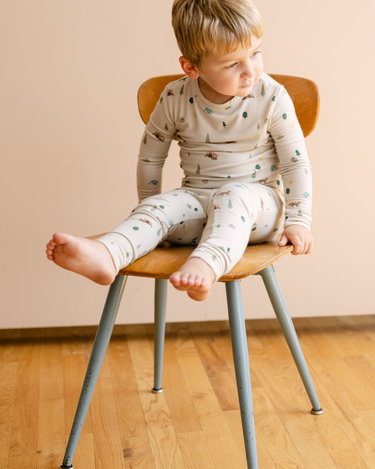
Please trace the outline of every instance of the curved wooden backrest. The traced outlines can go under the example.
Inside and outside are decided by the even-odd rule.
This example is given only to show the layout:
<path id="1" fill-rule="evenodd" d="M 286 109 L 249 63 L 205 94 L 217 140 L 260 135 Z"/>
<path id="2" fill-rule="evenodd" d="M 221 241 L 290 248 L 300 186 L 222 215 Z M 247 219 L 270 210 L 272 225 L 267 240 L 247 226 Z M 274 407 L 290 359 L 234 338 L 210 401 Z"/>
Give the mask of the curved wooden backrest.
<path id="1" fill-rule="evenodd" d="M 314 129 L 318 121 L 320 101 L 318 86 L 311 80 L 299 77 L 284 75 L 270 74 L 270 76 L 285 87 L 293 101 L 297 115 L 305 137 L 307 137 Z M 183 78 L 183 74 L 169 75 L 154 77 L 144 82 L 140 87 L 138 93 L 138 105 L 140 114 L 143 121 L 147 123 L 161 93 L 169 82 Z"/>

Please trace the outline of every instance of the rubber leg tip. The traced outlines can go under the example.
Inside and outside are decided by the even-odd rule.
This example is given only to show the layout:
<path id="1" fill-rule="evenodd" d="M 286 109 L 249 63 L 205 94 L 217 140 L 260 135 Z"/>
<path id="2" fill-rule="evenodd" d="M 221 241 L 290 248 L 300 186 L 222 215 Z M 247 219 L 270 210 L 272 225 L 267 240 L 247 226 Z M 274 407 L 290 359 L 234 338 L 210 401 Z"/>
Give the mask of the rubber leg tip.
<path id="1" fill-rule="evenodd" d="M 322 410 L 321 408 L 317 410 L 313 409 L 312 408 L 311 413 L 315 415 L 319 415 L 323 414 L 323 408 Z"/>
<path id="2" fill-rule="evenodd" d="M 158 389 L 154 388 L 153 388 L 151 392 L 157 394 L 161 393 L 163 392 L 163 388 Z"/>

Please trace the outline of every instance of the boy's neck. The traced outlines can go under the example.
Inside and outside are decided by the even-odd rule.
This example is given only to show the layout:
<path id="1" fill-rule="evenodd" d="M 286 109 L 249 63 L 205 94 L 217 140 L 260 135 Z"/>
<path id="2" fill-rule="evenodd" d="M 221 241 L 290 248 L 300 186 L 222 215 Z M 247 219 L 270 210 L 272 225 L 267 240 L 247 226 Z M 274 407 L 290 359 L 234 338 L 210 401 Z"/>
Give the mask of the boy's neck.
<path id="1" fill-rule="evenodd" d="M 224 104 L 228 102 L 233 99 L 233 96 L 226 96 L 221 94 L 217 92 L 206 82 L 200 77 L 198 77 L 198 85 L 203 96 L 209 101 L 214 104 Z"/>

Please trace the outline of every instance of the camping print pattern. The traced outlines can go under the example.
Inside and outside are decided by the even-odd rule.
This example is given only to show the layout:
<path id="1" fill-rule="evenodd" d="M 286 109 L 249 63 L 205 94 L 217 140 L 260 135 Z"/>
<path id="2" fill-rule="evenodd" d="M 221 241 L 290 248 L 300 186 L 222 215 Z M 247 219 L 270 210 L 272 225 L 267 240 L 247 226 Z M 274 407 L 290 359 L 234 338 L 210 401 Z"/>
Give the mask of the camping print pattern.
<path id="1" fill-rule="evenodd" d="M 162 163 L 168 153 L 170 142 L 176 134 L 180 143 L 181 167 L 184 173 L 182 186 L 186 188 L 214 188 L 224 184 L 228 181 L 245 181 L 274 188 L 284 194 L 286 224 L 298 223 L 309 228 L 311 221 L 311 174 L 302 133 L 296 124 L 295 112 L 291 99 L 283 87 L 264 74 L 248 96 L 241 98 L 235 98 L 228 104 L 210 106 L 207 100 L 203 99 L 197 86 L 197 81 L 186 77 L 171 83 L 165 88 L 145 132 L 140 150 L 138 183 L 140 199 L 160 191 Z M 283 178 L 285 170 L 289 176 Z"/>

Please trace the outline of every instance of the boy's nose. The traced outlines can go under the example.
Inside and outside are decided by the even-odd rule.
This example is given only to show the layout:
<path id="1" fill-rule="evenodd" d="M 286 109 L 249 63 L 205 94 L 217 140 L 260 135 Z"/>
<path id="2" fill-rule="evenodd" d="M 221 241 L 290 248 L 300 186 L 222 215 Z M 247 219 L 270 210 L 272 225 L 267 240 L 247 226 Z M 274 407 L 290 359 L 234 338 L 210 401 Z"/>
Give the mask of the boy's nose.
<path id="1" fill-rule="evenodd" d="M 252 78 L 256 75 L 254 67 L 252 63 L 251 62 L 247 62 L 245 66 L 241 75 L 244 78 Z"/>

